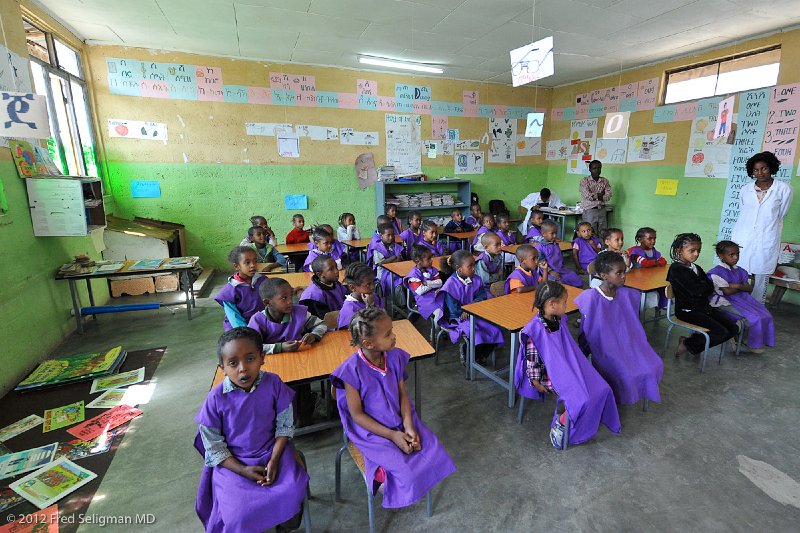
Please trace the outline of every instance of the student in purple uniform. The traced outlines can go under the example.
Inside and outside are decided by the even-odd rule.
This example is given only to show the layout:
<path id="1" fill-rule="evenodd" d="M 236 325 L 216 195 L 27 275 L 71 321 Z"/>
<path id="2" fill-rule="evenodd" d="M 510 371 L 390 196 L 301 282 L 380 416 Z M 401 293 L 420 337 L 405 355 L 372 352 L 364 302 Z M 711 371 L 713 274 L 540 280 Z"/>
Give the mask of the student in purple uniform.
<path id="1" fill-rule="evenodd" d="M 337 268 L 342 269 L 342 256 L 333 247 L 333 238 L 331 233 L 325 228 L 321 226 L 317 226 L 312 233 L 312 246 L 306 259 L 303 266 L 303 270 L 307 272 L 311 272 L 311 264 L 316 258 L 322 256 L 330 257 L 336 262 Z"/>
<path id="2" fill-rule="evenodd" d="M 462 310 L 462 306 L 472 303 L 482 301 L 492 297 L 488 290 L 479 277 L 475 275 L 475 260 L 471 253 L 465 250 L 458 250 L 447 259 L 442 258 L 440 265 L 440 270 L 449 276 L 440 290 L 444 293 L 444 301 L 443 316 L 439 323 L 449 329 L 449 335 L 452 343 L 456 344 L 461 336 L 469 337 L 470 323 L 469 316 Z M 483 362 L 494 349 L 504 344 L 504 338 L 502 332 L 495 326 L 481 319 L 475 318 L 475 355 L 478 362 Z M 466 353 L 462 346 L 462 363 L 466 363 Z"/>
<path id="3" fill-rule="evenodd" d="M 268 243 L 268 238 L 265 229 L 259 226 L 249 228 L 248 233 L 250 241 L 249 247 L 255 251 L 259 263 L 266 263 L 266 266 L 262 270 L 266 272 L 280 268 L 286 265 L 287 259 L 275 249 L 272 245 Z"/>
<path id="4" fill-rule="evenodd" d="M 573 241 L 572 245 L 573 251 L 573 259 L 576 265 L 578 265 L 577 272 L 580 275 L 584 275 L 589 264 L 594 261 L 602 246 L 600 239 L 592 234 L 592 227 L 590 223 L 586 222 L 581 222 L 578 226 L 576 231 L 577 235 Z"/>
<path id="5" fill-rule="evenodd" d="M 421 499 L 437 484 L 456 470 L 456 466 L 433 432 L 428 429 L 418 417 L 406 391 L 405 382 L 408 378 L 406 368 L 410 357 L 408 353 L 396 347 L 391 318 L 381 309 L 371 307 L 358 311 L 349 326 L 352 339 L 351 344 L 358 347 L 357 351 L 342 363 L 331 375 L 331 384 L 339 390 L 336 400 L 343 428 L 347 436 L 364 455 L 366 477 L 374 495 L 383 484 L 382 505 L 386 508 L 398 508 L 412 505 Z"/>
<path id="6" fill-rule="evenodd" d="M 402 241 L 403 249 L 408 253 L 410 253 L 411 247 L 418 243 L 422 238 L 420 229 L 422 221 L 421 213 L 417 211 L 411 211 L 408 215 L 408 227 L 401 233 L 399 235 Z"/>
<path id="7" fill-rule="evenodd" d="M 267 235 L 269 244 L 273 246 L 277 246 L 277 240 L 273 230 L 269 226 L 267 221 L 264 216 L 257 215 L 250 218 L 251 227 L 263 227 Z M 240 246 L 248 246 L 251 242 L 249 233 L 245 236 L 240 243 Z"/>
<path id="8" fill-rule="evenodd" d="M 373 249 L 374 245 L 380 242 L 380 237 L 377 228 L 372 236 L 369 244 L 366 251 L 366 262 L 369 267 L 374 269 L 374 265 L 372 260 L 373 254 Z M 382 224 L 388 223 L 391 224 L 391 219 L 386 215 L 379 215 L 376 220 L 376 228 Z"/>
<path id="9" fill-rule="evenodd" d="M 544 213 L 538 210 L 534 210 L 530 218 L 530 223 L 528 231 L 525 237 L 525 242 L 533 244 L 544 242 L 542 236 L 541 227 L 544 220 Z"/>
<path id="10" fill-rule="evenodd" d="M 432 315 L 437 323 L 442 316 L 443 294 L 437 290 L 442 287 L 443 283 L 438 271 L 433 265 L 433 255 L 430 249 L 420 245 L 414 245 L 411 250 L 411 257 L 415 265 L 404 279 L 405 283 L 413 293 L 419 312 L 423 319 L 429 319 Z"/>
<path id="11" fill-rule="evenodd" d="M 564 266 L 563 261 L 562 253 L 558 243 L 556 242 L 558 226 L 553 220 L 545 220 L 542 224 L 541 228 L 544 241 L 535 245 L 540 258 L 546 260 L 549 268 L 549 277 L 562 283 L 580 288 L 583 286 L 583 282 L 577 274 Z"/>
<path id="12" fill-rule="evenodd" d="M 465 221 L 473 230 L 477 230 L 481 225 L 482 213 L 480 203 L 475 202 L 470 205 L 470 214 Z"/>
<path id="13" fill-rule="evenodd" d="M 401 220 L 397 216 L 397 206 L 393 204 L 388 204 L 385 211 L 386 215 L 390 218 L 390 221 L 394 228 L 396 236 L 402 234 L 403 230 L 403 226 Z"/>
<path id="14" fill-rule="evenodd" d="M 257 254 L 251 247 L 237 246 L 229 253 L 228 260 L 234 267 L 235 273 L 228 279 L 228 283 L 222 287 L 215 297 L 215 301 L 221 305 L 225 313 L 223 327 L 226 332 L 232 328 L 246 326 L 251 317 L 258 312 L 263 310 L 264 306 L 259 294 L 259 287 L 267 278 L 263 276 L 253 279 L 257 272 Z"/>
<path id="15" fill-rule="evenodd" d="M 339 257 L 343 261 L 343 265 L 347 265 L 347 250 L 344 244 L 339 241 L 336 237 L 336 233 L 333 228 L 330 224 L 322 224 L 318 226 L 324 229 L 331 234 L 332 242 L 331 255 L 335 258 Z"/>
<path id="16" fill-rule="evenodd" d="M 775 343 L 775 337 L 773 317 L 763 304 L 752 296 L 753 286 L 749 284 L 749 273 L 738 265 L 740 247 L 732 241 L 723 240 L 716 244 L 716 253 L 720 260 L 720 264 L 709 270 L 708 275 L 714 286 L 714 292 L 710 300 L 711 306 L 732 315 L 745 318 L 748 324 L 748 337 L 746 343 L 749 351 L 753 353 L 763 353 L 765 347 L 773 347 Z"/>
<path id="17" fill-rule="evenodd" d="M 373 253 L 373 263 L 376 267 L 381 293 L 385 299 L 394 298 L 393 302 L 402 299 L 401 289 L 402 279 L 393 275 L 390 271 L 385 269 L 381 265 L 395 262 L 403 260 L 403 247 L 395 242 L 395 235 L 393 226 L 390 224 L 383 224 L 377 228 L 381 239 L 372 249 Z"/>
<path id="18" fill-rule="evenodd" d="M 481 247 L 484 251 L 477 257 L 476 262 L 475 273 L 481 280 L 488 289 L 492 283 L 501 280 L 503 276 L 504 258 L 501 249 L 502 242 L 499 236 L 492 232 L 486 232 L 481 237 Z"/>
<path id="19" fill-rule="evenodd" d="M 667 281 L 671 283 L 675 298 L 675 317 L 706 329 L 710 340 L 710 347 L 716 346 L 733 338 L 738 334 L 738 326 L 726 314 L 710 305 L 709 300 L 714 292 L 714 285 L 700 266 L 695 263 L 702 248 L 702 242 L 698 234 L 684 233 L 676 236 L 670 249 L 670 256 L 673 261 L 667 273 Z M 704 336 L 695 332 L 691 337 L 680 337 L 674 357 L 678 358 L 687 353 L 696 354 L 703 352 L 705 345 Z"/>
<path id="20" fill-rule="evenodd" d="M 302 508 L 309 480 L 306 470 L 296 462 L 291 441 L 294 431 L 292 402 L 294 394 L 275 374 L 260 371 L 265 357 L 261 349 L 262 339 L 253 329 L 238 327 L 223 334 L 217 343 L 218 363 L 226 378 L 211 390 L 195 418 L 199 426 L 194 446 L 204 457 L 204 466 L 200 477 L 195 509 L 206 531 L 228 531 L 247 532 L 264 531 L 276 527 L 280 532 L 299 528 L 302 517 Z"/>
<path id="21" fill-rule="evenodd" d="M 347 290 L 339 281 L 339 271 L 335 262 L 331 257 L 319 256 L 312 262 L 311 267 L 313 274 L 311 278 L 311 283 L 302 293 L 299 298 L 299 303 L 307 307 L 312 314 L 322 319 L 328 312 L 341 310 Z"/>
<path id="22" fill-rule="evenodd" d="M 570 334 L 565 314 L 567 306 L 567 291 L 562 285 L 554 281 L 542 281 L 536 289 L 534 305 L 538 312 L 520 333 L 520 349 L 515 370 L 515 387 L 520 395 L 530 399 L 541 400 L 550 392 L 557 394 L 565 406 L 565 411 L 553 417 L 550 435 L 552 444 L 558 449 L 563 449 L 565 422 L 568 417 L 570 424 L 568 439 L 570 445 L 582 443 L 592 438 L 596 433 L 601 422 L 612 432 L 619 434 L 621 427 L 613 392 L 608 384 L 593 367 Z"/>
<path id="23" fill-rule="evenodd" d="M 375 273 L 369 266 L 364 263 L 357 262 L 346 266 L 344 282 L 350 292 L 345 298 L 345 301 L 340 312 L 337 325 L 338 329 L 344 329 L 348 327 L 354 314 L 365 307 L 378 307 L 382 308 L 384 305 L 382 298 L 378 295 L 374 294 L 375 284 Z"/>
<path id="24" fill-rule="evenodd" d="M 626 275 L 625 262 L 619 254 L 605 251 L 600 253 L 595 261 L 595 268 L 602 281 L 600 286 L 583 292 L 574 299 L 581 313 L 580 342 L 592 354 L 592 364 L 611 387 L 617 402 L 624 404 L 633 404 L 641 400 L 660 402 L 659 385 L 663 372 L 663 362 L 650 345 L 639 317 L 640 292 L 624 286 Z"/>
<path id="25" fill-rule="evenodd" d="M 516 233 L 510 229 L 509 215 L 505 214 L 500 214 L 496 216 L 496 227 L 495 232 L 501 239 L 503 246 L 509 246 L 517 244 L 516 237 Z"/>
<path id="26" fill-rule="evenodd" d="M 635 268 L 648 268 L 662 266 L 666 266 L 666 260 L 655 248 L 657 233 L 653 228 L 647 227 L 643 227 L 638 229 L 635 235 L 635 239 L 636 245 L 628 249 L 631 264 Z"/>
<path id="27" fill-rule="evenodd" d="M 522 244 L 517 248 L 516 257 L 519 264 L 507 278 L 504 287 L 506 295 L 513 292 L 520 293 L 534 291 L 541 279 L 546 279 L 548 268 L 546 261 L 539 261 L 537 251 L 532 245 L 526 244 Z"/>
<path id="28" fill-rule="evenodd" d="M 481 237 L 488 232 L 494 232 L 495 221 L 494 216 L 490 213 L 484 213 L 481 217 L 481 226 L 477 230 L 472 243 L 473 249 L 477 252 L 481 252 L 484 250 L 481 242 Z"/>
<path id="29" fill-rule="evenodd" d="M 422 224 L 420 230 L 422 237 L 422 239 L 417 243 L 431 250 L 434 256 L 441 256 L 445 254 L 445 247 L 439 240 L 438 227 L 436 223 L 429 219 L 425 219 Z"/>
<path id="30" fill-rule="evenodd" d="M 624 235 L 621 229 L 615 228 L 607 228 L 602 231 L 600 236 L 603 243 L 602 251 L 609 251 L 617 253 L 622 257 L 626 264 L 626 272 L 632 270 L 632 264 L 628 250 L 624 248 Z M 646 304 L 649 307 L 655 307 L 658 302 L 658 294 L 654 292 L 647 295 Z M 594 288 L 600 285 L 602 281 L 598 275 L 596 274 L 590 278 L 589 283 L 590 288 Z"/>

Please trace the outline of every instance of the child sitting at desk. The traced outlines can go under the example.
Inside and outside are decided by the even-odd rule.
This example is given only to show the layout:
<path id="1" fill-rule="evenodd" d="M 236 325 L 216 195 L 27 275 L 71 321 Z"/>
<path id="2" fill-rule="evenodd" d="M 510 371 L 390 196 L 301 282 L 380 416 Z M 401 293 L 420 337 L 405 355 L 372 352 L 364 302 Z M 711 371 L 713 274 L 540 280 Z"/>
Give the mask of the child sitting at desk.
<path id="1" fill-rule="evenodd" d="M 385 213 L 390 219 L 390 221 L 393 226 L 396 235 L 400 235 L 403 231 L 402 223 L 397 216 L 397 206 L 393 204 L 388 204 L 386 207 Z"/>
<path id="2" fill-rule="evenodd" d="M 294 214 L 292 220 L 293 229 L 286 235 L 286 244 L 300 244 L 310 242 L 310 232 L 304 229 L 305 220 L 302 214 Z M 291 259 L 296 272 L 301 271 L 306 257 L 304 254 L 292 254 Z"/>
<path id="3" fill-rule="evenodd" d="M 340 215 L 339 222 L 337 229 L 337 240 L 340 241 L 359 240 L 361 236 L 360 232 L 356 225 L 356 221 L 354 215 L 348 212 L 345 212 Z"/>
<path id="4" fill-rule="evenodd" d="M 422 238 L 420 229 L 422 221 L 421 212 L 416 211 L 409 212 L 407 221 L 409 226 L 401 233 L 399 235 L 402 241 L 403 249 L 408 253 L 410 253 L 411 247 L 417 244 Z"/>
<path id="5" fill-rule="evenodd" d="M 218 363 L 226 378 L 211 390 L 195 418 L 199 428 L 193 445 L 204 458 L 204 466 L 200 477 L 195 509 L 206 531 L 262 531 L 277 527 L 289 530 L 298 528 L 301 522 L 303 501 L 307 490 L 309 478 L 304 468 L 297 462 L 291 441 L 294 431 L 292 402 L 294 394 L 277 375 L 259 370 L 265 359 L 261 350 L 262 340 L 254 329 L 238 327 L 223 334 L 217 343 Z"/>
<path id="6" fill-rule="evenodd" d="M 481 239 L 481 247 L 483 251 L 476 259 L 475 273 L 487 288 L 493 283 L 501 280 L 503 276 L 504 258 L 501 249 L 502 242 L 499 236 L 492 232 L 487 232 L 482 234 Z"/>
<path id="7" fill-rule="evenodd" d="M 574 299 L 581 313 L 580 332 L 580 342 L 592 356 L 592 364 L 611 387 L 617 402 L 624 404 L 633 404 L 641 400 L 660 402 L 659 385 L 663 372 L 663 362 L 650 345 L 639 317 L 640 292 L 624 286 L 626 275 L 626 265 L 621 255 L 609 251 L 603 251 L 595 259 L 595 268 L 602 281 L 600 286 L 583 292 Z"/>
<path id="8" fill-rule="evenodd" d="M 277 269 L 287 264 L 287 259 L 275 249 L 272 245 L 267 242 L 267 234 L 263 227 L 255 226 L 249 229 L 248 234 L 251 242 L 249 246 L 256 252 L 258 263 L 267 263 L 262 271 L 269 271 Z"/>
<path id="9" fill-rule="evenodd" d="M 615 228 L 607 228 L 601 231 L 600 237 L 603 242 L 603 246 L 602 250 L 606 250 L 614 252 L 620 255 L 626 263 L 626 272 L 631 270 L 632 266 L 630 255 L 624 247 L 624 235 L 621 229 Z M 589 284 L 590 288 L 598 287 L 602 281 L 596 272 L 589 280 Z M 656 303 L 658 302 L 658 296 L 655 292 L 647 295 L 648 301 L 654 298 Z M 653 308 L 656 305 L 648 305 Z"/>
<path id="10" fill-rule="evenodd" d="M 327 231 L 331 235 L 332 241 L 332 257 L 340 257 L 344 263 L 342 264 L 347 264 L 347 250 L 344 244 L 336 238 L 336 233 L 333 228 L 330 224 L 320 224 L 319 227 Z M 313 244 L 309 244 L 309 249 L 313 248 Z"/>
<path id="11" fill-rule="evenodd" d="M 445 250 L 443 245 L 439 240 L 438 226 L 433 220 L 427 219 L 422 223 L 420 230 L 423 238 L 417 243 L 431 250 L 434 256 L 440 256 L 445 254 Z"/>
<path id="12" fill-rule="evenodd" d="M 268 243 L 273 246 L 277 246 L 277 240 L 275 235 L 272 229 L 270 228 L 266 219 L 264 216 L 257 215 L 250 218 L 251 226 L 252 227 L 258 226 L 264 228 L 267 234 L 268 238 Z M 247 246 L 251 243 L 249 232 L 242 240 L 240 243 L 240 246 Z"/>
<path id="13" fill-rule="evenodd" d="M 549 277 L 562 283 L 580 288 L 583 286 L 583 282 L 577 274 L 564 266 L 562 254 L 559 244 L 556 240 L 558 226 L 553 220 L 545 220 L 542 224 L 541 228 L 544 241 L 535 245 L 540 258 L 546 260 L 549 270 Z"/>
<path id="14" fill-rule="evenodd" d="M 440 290 L 444 295 L 443 317 L 439 322 L 441 326 L 447 328 L 452 344 L 457 343 L 462 335 L 469 339 L 470 325 L 470 319 L 467 313 L 462 311 L 462 306 L 488 299 L 491 295 L 479 276 L 475 276 L 475 260 L 471 253 L 465 250 L 457 250 L 448 259 L 442 258 L 440 266 L 440 270 L 450 276 Z M 479 363 L 483 362 L 495 348 L 504 344 L 504 338 L 502 332 L 495 326 L 479 318 L 475 318 L 475 336 L 474 340 L 476 359 Z M 466 364 L 466 349 L 462 344 L 461 353 L 462 364 Z"/>
<path id="15" fill-rule="evenodd" d="M 446 225 L 444 229 L 444 233 L 457 233 L 473 231 L 474 229 L 471 225 L 466 223 L 463 218 L 463 215 L 460 208 L 454 208 L 451 213 L 451 220 Z"/>
<path id="16" fill-rule="evenodd" d="M 481 237 L 488 232 L 494 232 L 495 221 L 494 216 L 490 213 L 484 213 L 481 217 L 481 226 L 477 230 L 472 243 L 472 248 L 477 252 L 482 252 L 484 249 L 481 243 Z"/>
<path id="17" fill-rule="evenodd" d="M 397 508 L 412 505 L 422 498 L 437 484 L 456 470 L 456 466 L 433 432 L 422 423 L 408 397 L 405 385 L 407 378 L 406 370 L 410 357 L 404 350 L 397 348 L 391 320 L 384 310 L 371 307 L 358 311 L 349 326 L 353 345 L 359 348 L 331 374 L 331 384 L 341 392 L 335 395 L 342 425 L 347 436 L 364 455 L 365 476 L 373 496 L 383 483 L 382 505 L 386 508 Z"/>
<path id="18" fill-rule="evenodd" d="M 259 287 L 267 278 L 263 276 L 254 277 L 257 272 L 257 254 L 250 246 L 239 246 L 232 249 L 228 256 L 228 261 L 233 265 L 235 272 L 228 280 L 227 284 L 221 288 L 215 297 L 215 301 L 223 307 L 225 314 L 223 325 L 225 331 L 238 327 L 246 326 L 251 317 L 265 308 L 259 294 Z"/>
<path id="19" fill-rule="evenodd" d="M 600 239 L 592 234 L 592 225 L 588 222 L 581 222 L 578 226 L 576 231 L 577 235 L 573 241 L 572 246 L 573 259 L 576 265 L 578 265 L 577 272 L 580 275 L 586 274 L 587 267 L 596 257 L 602 246 Z"/>
<path id="20" fill-rule="evenodd" d="M 383 224 L 387 223 L 391 224 L 391 219 L 386 215 L 379 215 L 376 219 L 376 228 Z M 370 247 L 380 241 L 380 236 L 377 229 L 376 229 L 371 238 L 369 245 Z M 372 267 L 371 252 L 368 247 L 366 260 L 370 267 Z"/>
<path id="21" fill-rule="evenodd" d="M 430 249 L 420 245 L 414 245 L 411 250 L 411 257 L 415 265 L 404 279 L 404 282 L 413 293 L 419 314 L 424 320 L 433 316 L 436 323 L 442 316 L 443 294 L 438 291 L 443 285 L 439 272 L 433 265 L 433 255 Z"/>
<path id="22" fill-rule="evenodd" d="M 608 384 L 592 366 L 570 333 L 566 316 L 568 294 L 564 286 L 554 281 L 542 281 L 536 289 L 534 304 L 538 312 L 520 333 L 520 349 L 515 370 L 515 387 L 520 395 L 530 399 L 541 400 L 548 393 L 556 393 L 567 409 L 553 418 L 550 435 L 553 446 L 558 449 L 563 449 L 566 436 L 569 444 L 579 444 L 594 437 L 602 421 L 613 433 L 620 433 L 621 426 L 613 392 Z M 567 419 L 569 419 L 569 434 L 565 436 Z"/>
<path id="23" fill-rule="evenodd" d="M 535 210 L 531 215 L 529 228 L 525 238 L 525 242 L 533 244 L 544 242 L 542 235 L 541 227 L 544 221 L 544 213 L 539 210 Z"/>
<path id="24" fill-rule="evenodd" d="M 403 250 L 402 246 L 396 243 L 394 229 L 391 224 L 382 224 L 378 229 L 381 240 L 372 247 L 372 259 L 377 271 L 377 275 L 381 289 L 381 293 L 385 299 L 394 298 L 394 301 L 402 300 L 402 295 L 401 290 L 402 280 L 380 265 L 396 262 L 403 260 Z"/>
<path id="25" fill-rule="evenodd" d="M 346 297 L 338 318 L 337 329 L 343 329 L 349 327 L 350 321 L 354 314 L 365 307 L 383 307 L 384 303 L 380 296 L 374 294 L 375 284 L 375 273 L 366 263 L 356 262 L 346 266 L 344 282 L 350 292 Z"/>
<path id="26" fill-rule="evenodd" d="M 510 222 L 508 214 L 503 213 L 496 216 L 496 227 L 495 232 L 500 238 L 504 246 L 509 246 L 517 244 L 516 237 L 516 233 L 510 229 Z"/>
<path id="27" fill-rule="evenodd" d="M 472 230 L 478 230 L 481 225 L 482 216 L 481 207 L 479 203 L 475 202 L 470 205 L 470 215 L 466 218 L 465 222 L 472 227 Z"/>
<path id="28" fill-rule="evenodd" d="M 666 260 L 655 248 L 657 234 L 653 228 L 647 227 L 643 227 L 638 229 L 635 235 L 636 246 L 631 247 L 628 251 L 631 263 L 634 268 L 648 268 L 662 266 L 666 266 Z"/>
<path id="29" fill-rule="evenodd" d="M 338 269 L 342 268 L 342 251 L 334 249 L 333 244 L 333 239 L 332 235 L 327 229 L 322 226 L 317 226 L 312 233 L 313 245 L 308 254 L 303 266 L 303 270 L 307 272 L 311 272 L 311 263 L 318 257 L 324 256 L 332 258 L 336 263 Z"/>
<path id="30" fill-rule="evenodd" d="M 347 292 L 346 288 L 339 282 L 339 270 L 335 262 L 332 258 L 324 256 L 318 256 L 311 264 L 312 275 L 310 284 L 302 293 L 299 298 L 299 303 L 306 306 L 312 314 L 321 319 L 329 312 L 341 310 Z"/>
<path id="31" fill-rule="evenodd" d="M 504 288 L 507 295 L 513 292 L 520 293 L 534 291 L 542 279 L 547 279 L 548 271 L 548 266 L 545 260 L 539 261 L 536 249 L 531 244 L 522 244 L 517 248 L 516 257 L 520 265 L 515 268 L 506 280 Z"/>

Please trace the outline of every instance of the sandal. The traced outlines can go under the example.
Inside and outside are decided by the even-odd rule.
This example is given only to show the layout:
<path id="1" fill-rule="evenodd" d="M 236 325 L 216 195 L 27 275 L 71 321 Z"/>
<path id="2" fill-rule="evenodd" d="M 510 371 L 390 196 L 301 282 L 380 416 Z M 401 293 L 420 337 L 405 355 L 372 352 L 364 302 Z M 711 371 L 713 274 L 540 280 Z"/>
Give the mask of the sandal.
<path id="1" fill-rule="evenodd" d="M 677 360 L 683 355 L 689 351 L 685 346 L 685 342 L 688 337 L 683 336 L 679 337 L 679 342 L 674 355 Z"/>

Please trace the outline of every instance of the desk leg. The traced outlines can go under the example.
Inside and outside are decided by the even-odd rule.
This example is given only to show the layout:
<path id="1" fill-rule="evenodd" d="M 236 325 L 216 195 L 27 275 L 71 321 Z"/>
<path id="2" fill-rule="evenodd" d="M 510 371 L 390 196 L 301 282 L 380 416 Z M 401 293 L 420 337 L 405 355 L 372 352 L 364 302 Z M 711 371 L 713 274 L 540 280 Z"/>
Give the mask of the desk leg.
<path id="1" fill-rule="evenodd" d="M 76 284 L 74 279 L 68 279 L 69 286 L 73 305 L 73 310 L 75 315 L 77 327 L 77 331 L 79 334 L 83 334 L 83 325 L 81 313 L 81 308 L 79 296 L 77 290 Z"/>
<path id="2" fill-rule="evenodd" d="M 394 286 L 395 276 L 394 272 L 390 272 L 390 277 L 391 283 L 390 294 L 383 297 L 387 299 L 387 304 L 388 309 L 387 311 L 389 315 L 390 319 L 393 319 L 394 309 L 394 298 L 393 300 L 394 292 Z"/>
<path id="3" fill-rule="evenodd" d="M 420 419 L 422 418 L 421 411 L 421 394 L 419 374 L 418 361 L 414 360 L 414 401 L 417 414 Z"/>
<path id="4" fill-rule="evenodd" d="M 509 367 L 508 390 L 508 407 L 513 409 L 515 400 L 515 390 L 514 383 L 515 369 L 514 369 L 517 351 L 518 351 L 518 341 L 519 337 L 517 332 L 511 332 Z"/>
<path id="5" fill-rule="evenodd" d="M 190 278 L 186 269 L 181 272 L 181 279 L 184 284 L 184 289 L 188 320 L 192 320 L 191 306 L 192 308 L 192 301 L 190 297 Z"/>
<path id="6" fill-rule="evenodd" d="M 475 316 L 470 314 L 469 338 L 468 359 L 468 376 L 469 380 L 474 380 L 474 369 L 473 365 L 475 364 Z"/>
<path id="7" fill-rule="evenodd" d="M 645 317 L 646 292 L 642 291 L 640 294 L 640 299 L 639 314 L 640 322 L 644 323 Z"/>
<path id="8" fill-rule="evenodd" d="M 555 218 L 557 223 L 558 223 L 559 229 L 559 240 L 562 241 L 564 240 L 565 226 L 565 218 L 556 216 Z"/>
<path id="9" fill-rule="evenodd" d="M 86 278 L 86 283 L 88 296 L 90 303 L 90 304 L 93 308 L 95 306 L 95 302 L 92 289 L 91 282 L 90 278 Z M 96 314 L 91 315 L 96 322 L 97 318 Z"/>

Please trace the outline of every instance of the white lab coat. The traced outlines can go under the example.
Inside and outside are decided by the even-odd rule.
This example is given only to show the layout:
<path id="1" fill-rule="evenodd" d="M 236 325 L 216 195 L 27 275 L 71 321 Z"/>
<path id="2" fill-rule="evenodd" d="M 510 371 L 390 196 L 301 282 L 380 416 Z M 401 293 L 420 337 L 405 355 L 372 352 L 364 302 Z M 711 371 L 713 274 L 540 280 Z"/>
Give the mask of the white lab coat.
<path id="1" fill-rule="evenodd" d="M 780 240 L 783 227 L 783 220 L 787 213 L 792 201 L 793 191 L 790 185 L 776 179 L 767 191 L 761 204 L 759 204 L 755 190 L 755 182 L 748 183 L 740 191 L 740 212 L 731 237 L 741 248 L 738 265 L 752 274 L 772 274 L 776 267 L 779 254 Z"/>
<path id="2" fill-rule="evenodd" d="M 524 235 L 527 233 L 528 229 L 529 220 L 531 216 L 533 208 L 540 202 L 540 192 L 534 192 L 525 197 L 521 202 L 520 205 L 528 210 L 524 220 L 519 226 L 520 232 Z M 552 191 L 548 202 L 548 207 L 556 209 L 566 205 L 561 201 L 559 197 L 555 192 Z"/>

